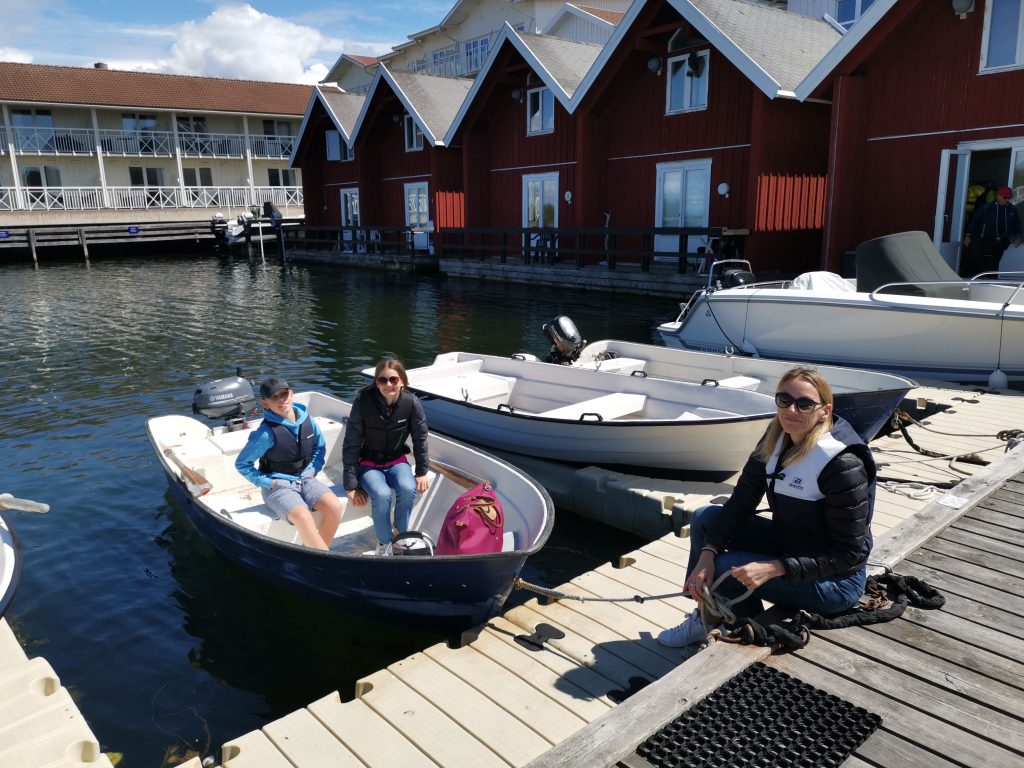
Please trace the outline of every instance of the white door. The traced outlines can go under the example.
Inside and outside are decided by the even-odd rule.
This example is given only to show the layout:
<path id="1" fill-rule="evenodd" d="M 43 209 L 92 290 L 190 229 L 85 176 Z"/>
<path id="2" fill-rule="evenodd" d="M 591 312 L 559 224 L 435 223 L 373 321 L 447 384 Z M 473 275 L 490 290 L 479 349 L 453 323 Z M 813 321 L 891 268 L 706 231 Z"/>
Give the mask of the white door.
<path id="1" fill-rule="evenodd" d="M 1010 203 L 1016 205 L 1020 213 L 1024 214 L 1024 146 L 1014 146 L 1012 153 L 1008 184 L 1014 192 Z M 1004 253 L 999 266 L 1000 271 L 1011 272 L 1024 272 L 1024 244 L 1016 246 L 1011 244 Z"/>
<path id="2" fill-rule="evenodd" d="M 358 188 L 352 188 L 340 189 L 340 223 L 343 228 L 342 235 L 344 250 L 351 252 L 355 233 L 353 229 L 343 229 L 350 227 L 354 228 L 359 226 L 359 215 Z"/>
<path id="3" fill-rule="evenodd" d="M 961 242 L 966 224 L 964 217 L 969 177 L 970 151 L 945 149 L 941 156 L 936 211 L 933 235 L 933 241 L 947 264 L 954 270 L 958 269 L 960 256 Z"/>
<path id="4" fill-rule="evenodd" d="M 524 175 L 522 179 L 522 226 L 526 228 L 551 227 L 558 227 L 558 173 L 553 173 Z M 524 237 L 523 247 L 529 249 L 542 249 L 549 255 L 556 244 L 550 236 L 534 234 Z"/>
<path id="5" fill-rule="evenodd" d="M 709 217 L 711 159 L 657 164 L 656 210 L 655 227 L 708 227 Z M 679 236 L 655 235 L 654 250 L 660 252 L 679 253 Z M 687 243 L 686 253 L 696 253 L 698 247 L 708 248 L 708 238 L 703 236 L 690 236 Z"/>

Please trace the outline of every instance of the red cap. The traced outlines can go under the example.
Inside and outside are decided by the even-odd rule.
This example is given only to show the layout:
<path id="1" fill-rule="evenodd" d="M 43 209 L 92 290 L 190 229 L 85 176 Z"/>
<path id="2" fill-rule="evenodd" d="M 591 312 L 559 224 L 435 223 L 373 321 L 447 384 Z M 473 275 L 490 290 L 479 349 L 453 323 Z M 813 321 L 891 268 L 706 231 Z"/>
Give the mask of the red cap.
<path id="1" fill-rule="evenodd" d="M 1007 186 L 1005 186 L 998 189 L 997 192 L 998 195 L 1011 200 L 1013 196 L 1013 192 L 1011 188 Z"/>

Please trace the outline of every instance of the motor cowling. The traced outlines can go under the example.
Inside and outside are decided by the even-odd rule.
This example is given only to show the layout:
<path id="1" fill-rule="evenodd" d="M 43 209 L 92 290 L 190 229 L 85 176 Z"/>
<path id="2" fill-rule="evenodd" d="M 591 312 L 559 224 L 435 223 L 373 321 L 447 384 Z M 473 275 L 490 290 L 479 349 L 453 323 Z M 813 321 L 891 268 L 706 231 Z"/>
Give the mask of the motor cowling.
<path id="1" fill-rule="evenodd" d="M 582 337 L 574 322 L 568 316 L 560 315 L 542 326 L 543 330 L 552 342 L 552 347 L 548 356 L 548 362 L 570 363 L 576 360 L 586 342 Z"/>
<path id="2" fill-rule="evenodd" d="M 218 379 L 201 385 L 195 390 L 192 407 L 193 413 L 204 416 L 212 420 L 220 419 L 229 420 L 242 417 L 257 408 L 257 399 L 249 380 L 241 376 L 237 376 Z"/>
<path id="3" fill-rule="evenodd" d="M 745 270 L 737 269 L 731 269 L 725 271 L 722 276 L 721 285 L 724 289 L 753 283 L 756 279 L 753 273 Z"/>

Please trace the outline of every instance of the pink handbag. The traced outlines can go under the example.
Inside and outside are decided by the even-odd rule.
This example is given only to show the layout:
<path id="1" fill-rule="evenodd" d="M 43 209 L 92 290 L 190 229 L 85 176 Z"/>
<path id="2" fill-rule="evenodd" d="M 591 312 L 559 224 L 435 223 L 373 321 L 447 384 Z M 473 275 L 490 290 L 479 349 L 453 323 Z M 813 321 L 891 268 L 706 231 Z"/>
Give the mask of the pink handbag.
<path id="1" fill-rule="evenodd" d="M 458 497 L 448 511 L 441 528 L 435 551 L 436 555 L 479 554 L 498 552 L 502 550 L 504 515 L 501 504 L 489 483 L 485 482 L 475 486 Z"/>

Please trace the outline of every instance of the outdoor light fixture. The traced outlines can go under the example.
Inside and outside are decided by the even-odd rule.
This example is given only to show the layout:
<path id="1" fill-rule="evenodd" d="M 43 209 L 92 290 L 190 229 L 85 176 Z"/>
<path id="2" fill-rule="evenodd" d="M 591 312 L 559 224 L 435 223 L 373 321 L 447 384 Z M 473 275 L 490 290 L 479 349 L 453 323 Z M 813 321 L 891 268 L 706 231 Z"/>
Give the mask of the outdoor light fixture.
<path id="1" fill-rule="evenodd" d="M 717 186 L 717 191 L 719 195 L 725 197 L 729 197 L 730 189 L 730 185 L 726 182 L 722 182 Z"/>
<path id="2" fill-rule="evenodd" d="M 393 121 L 396 125 L 400 123 L 402 119 L 402 115 L 395 113 L 392 118 Z"/>
<path id="3" fill-rule="evenodd" d="M 662 67 L 662 61 L 660 57 L 655 56 L 650 58 L 647 63 L 647 67 L 649 71 L 656 75 L 660 75 Z"/>
<path id="4" fill-rule="evenodd" d="M 968 13 L 974 10 L 975 3 L 974 0 L 952 0 L 952 5 L 954 13 L 957 14 L 960 19 L 964 19 Z"/>
<path id="5" fill-rule="evenodd" d="M 511 90 L 511 97 L 514 101 L 521 102 L 523 97 L 523 91 L 518 88 Z"/>

